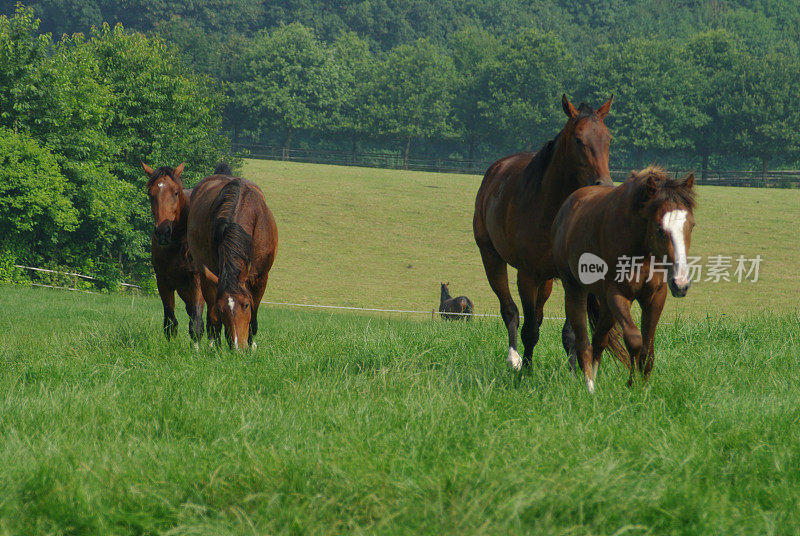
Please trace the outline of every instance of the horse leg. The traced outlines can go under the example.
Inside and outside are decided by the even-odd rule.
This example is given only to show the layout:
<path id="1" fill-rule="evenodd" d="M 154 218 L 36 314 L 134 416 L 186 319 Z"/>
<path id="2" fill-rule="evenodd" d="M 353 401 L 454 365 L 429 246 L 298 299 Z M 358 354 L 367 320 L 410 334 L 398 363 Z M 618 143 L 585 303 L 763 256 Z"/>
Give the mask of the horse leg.
<path id="1" fill-rule="evenodd" d="M 640 355 L 640 359 L 639 368 L 643 373 L 645 380 L 648 379 L 654 363 L 654 345 L 655 331 L 667 297 L 667 287 L 664 285 L 653 293 L 638 300 L 642 310 L 642 320 L 641 324 L 643 336 L 643 349 Z"/>
<path id="2" fill-rule="evenodd" d="M 630 375 L 628 383 L 629 388 L 632 385 L 636 363 L 640 362 L 640 355 L 643 345 L 643 341 L 642 334 L 633 321 L 630 314 L 631 301 L 620 294 L 615 292 L 611 294 L 607 297 L 607 306 L 611 312 L 614 318 L 620 325 L 623 332 L 623 336 L 631 361 Z"/>
<path id="3" fill-rule="evenodd" d="M 170 340 L 173 336 L 177 334 L 177 329 L 178 323 L 174 313 L 174 289 L 168 288 L 166 284 L 157 281 L 158 290 L 163 306 L 164 313 L 163 330 L 167 339 Z"/>
<path id="4" fill-rule="evenodd" d="M 522 366 L 522 360 L 517 351 L 517 332 L 519 325 L 519 315 L 517 307 L 513 300 L 509 289 L 507 267 L 506 263 L 490 243 L 478 244 L 489 284 L 500 301 L 501 315 L 508 332 L 509 348 L 507 360 L 508 366 L 515 370 L 520 370 Z"/>
<path id="5" fill-rule="evenodd" d="M 185 304 L 186 311 L 190 318 L 189 329 L 189 334 L 196 347 L 196 349 L 204 331 L 204 327 L 202 315 L 204 303 L 202 292 L 200 288 L 199 275 L 195 275 L 192 282 L 189 286 L 178 289 L 178 293 Z"/>
<path id="6" fill-rule="evenodd" d="M 252 306 L 249 338 L 248 343 L 251 349 L 257 349 L 257 344 L 253 341 L 258 331 L 258 314 L 259 306 L 267 285 L 268 278 L 268 274 L 258 281 L 252 290 L 253 301 Z"/>
<path id="7" fill-rule="evenodd" d="M 204 300 L 207 304 L 206 321 L 207 334 L 212 347 L 215 343 L 219 344 L 221 340 L 221 321 L 218 316 L 216 309 L 216 286 L 211 282 L 206 280 L 201 277 L 200 286 Z"/>
<path id="8" fill-rule="evenodd" d="M 545 302 L 550 292 L 544 292 L 548 282 L 541 286 L 533 277 L 522 271 L 518 271 L 517 278 L 517 284 L 523 308 L 524 320 L 521 332 L 522 343 L 524 347 L 523 366 L 531 366 L 533 350 L 539 339 L 540 333 L 540 327 L 543 317 L 543 303 L 539 303 L 541 297 Z M 552 281 L 549 281 L 550 291 L 552 288 Z"/>
<path id="9" fill-rule="evenodd" d="M 609 344 L 609 334 L 615 323 L 614 318 L 607 306 L 602 302 L 598 302 L 599 309 L 594 328 L 591 345 L 592 349 L 593 376 L 596 380 L 597 373 L 603 352 Z"/>
<path id="10" fill-rule="evenodd" d="M 578 360 L 583 371 L 587 389 L 590 394 L 594 393 L 595 387 L 594 368 L 592 364 L 592 351 L 589 346 L 587 318 L 587 306 L 586 302 L 587 292 L 577 283 L 564 278 L 563 283 L 565 294 L 565 311 L 567 319 L 575 336 L 575 344 L 571 358 L 572 361 Z"/>

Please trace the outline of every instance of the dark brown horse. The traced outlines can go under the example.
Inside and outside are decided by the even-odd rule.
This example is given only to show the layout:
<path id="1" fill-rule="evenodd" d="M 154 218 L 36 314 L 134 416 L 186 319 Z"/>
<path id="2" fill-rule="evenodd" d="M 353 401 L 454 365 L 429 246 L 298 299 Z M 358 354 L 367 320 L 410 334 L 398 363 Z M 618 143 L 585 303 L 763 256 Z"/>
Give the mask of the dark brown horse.
<path id="1" fill-rule="evenodd" d="M 449 282 L 443 283 L 441 285 L 439 313 L 442 318 L 448 320 L 458 320 L 462 319 L 471 320 L 473 309 L 473 304 L 469 298 L 465 296 L 459 296 L 453 299 L 449 293 Z"/>
<path id="2" fill-rule="evenodd" d="M 188 224 L 188 244 L 192 261 L 200 274 L 203 295 L 208 303 L 207 326 L 209 338 L 218 342 L 223 324 L 229 345 L 236 349 L 255 345 L 253 340 L 258 330 L 258 309 L 267 284 L 269 271 L 274 261 L 278 240 L 276 223 L 260 189 L 249 181 L 224 174 L 216 174 L 202 180 L 195 188 L 191 199 L 192 209 Z"/>
<path id="3" fill-rule="evenodd" d="M 609 168 L 609 148 L 611 137 L 603 121 L 610 109 L 613 96 L 596 111 L 584 103 L 577 109 L 563 95 L 562 106 L 568 120 L 561 132 L 548 142 L 536 153 L 521 153 L 502 158 L 489 167 L 477 194 L 473 224 L 475 239 L 480 251 L 488 281 L 500 302 L 502 318 L 508 331 L 509 347 L 507 362 L 510 367 L 517 370 L 530 363 L 534 347 L 538 340 L 545 302 L 549 298 L 557 271 L 552 257 L 551 226 L 559 207 L 571 193 L 581 187 L 596 184 L 611 184 Z M 509 264 L 518 270 L 517 281 L 525 318 L 522 330 L 525 357 L 521 360 L 517 348 L 518 310 L 509 290 L 507 268 Z M 574 337 L 566 324 L 562 335 L 566 348 Z"/>
<path id="4" fill-rule="evenodd" d="M 572 359 L 577 358 L 583 371 L 589 393 L 593 392 L 601 356 L 608 343 L 609 332 L 617 322 L 622 327 L 625 343 L 631 359 L 630 386 L 637 367 L 647 379 L 653 366 L 653 349 L 655 330 L 669 290 L 675 298 L 685 296 L 691 284 L 687 259 L 694 224 L 693 209 L 695 204 L 694 179 L 692 173 L 680 181 L 670 179 L 664 169 L 651 167 L 632 174 L 628 180 L 618 187 L 598 186 L 582 188 L 570 196 L 562 206 L 553 225 L 553 253 L 565 291 L 565 307 L 567 318 L 576 336 L 576 347 Z M 586 325 L 588 292 L 599 298 L 599 313 L 590 347 Z M 632 320 L 630 310 L 633 299 L 639 302 L 642 312 L 642 334 Z"/>
<path id="5" fill-rule="evenodd" d="M 146 186 L 155 223 L 151 238 L 151 259 L 156 278 L 158 290 L 164 309 L 164 331 L 168 340 L 177 333 L 178 322 L 174 313 L 174 295 L 176 291 L 184 302 L 190 319 L 189 330 L 190 337 L 196 342 L 202 337 L 203 331 L 202 312 L 204 305 L 199 276 L 193 269 L 188 258 L 187 235 L 187 224 L 189 215 L 191 190 L 184 188 L 181 178 L 183 163 L 174 169 L 166 166 L 154 170 L 142 162 L 143 168 L 148 177 Z"/>

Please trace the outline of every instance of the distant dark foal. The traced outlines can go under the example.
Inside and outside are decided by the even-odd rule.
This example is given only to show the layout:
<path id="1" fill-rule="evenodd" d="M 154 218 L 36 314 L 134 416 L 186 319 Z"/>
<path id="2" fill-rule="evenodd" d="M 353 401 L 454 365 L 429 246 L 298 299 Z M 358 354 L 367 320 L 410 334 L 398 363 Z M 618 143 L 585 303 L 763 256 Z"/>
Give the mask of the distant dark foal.
<path id="1" fill-rule="evenodd" d="M 441 317 L 448 320 L 457 320 L 462 319 L 471 320 L 473 309 L 473 303 L 465 296 L 460 296 L 453 299 L 449 293 L 449 282 L 445 283 L 443 281 L 441 288 L 439 312 Z"/>
<path id="2" fill-rule="evenodd" d="M 143 168 L 148 177 L 146 186 L 155 223 L 151 238 L 151 258 L 164 311 L 164 331 L 168 340 L 177 333 L 178 322 L 174 313 L 174 295 L 176 291 L 186 305 L 186 310 L 190 318 L 189 333 L 192 339 L 196 342 L 202 337 L 204 329 L 202 317 L 204 302 L 201 290 L 199 274 L 193 270 L 188 258 L 187 237 L 187 224 L 189 212 L 191 190 L 184 189 L 181 179 L 183 164 L 174 169 L 164 166 L 154 170 L 142 162 Z"/>
<path id="3" fill-rule="evenodd" d="M 652 370 L 655 331 L 669 290 L 675 298 L 685 296 L 691 284 L 687 256 L 694 224 L 693 209 L 695 205 L 694 177 L 692 173 L 680 181 L 670 179 L 662 168 L 651 167 L 632 173 L 629 179 L 618 187 L 592 186 L 579 189 L 565 200 L 553 224 L 553 255 L 564 287 L 566 316 L 576 336 L 575 352 L 570 359 L 578 361 L 584 373 L 587 387 L 590 393 L 594 392 L 596 375 L 602 354 L 608 343 L 609 332 L 616 322 L 621 326 L 626 346 L 631 359 L 629 385 L 633 383 L 634 370 L 638 368 L 646 380 Z M 598 297 L 599 313 L 590 347 L 587 330 L 587 293 Z M 631 304 L 636 299 L 642 310 L 641 332 L 631 318 Z M 590 263 L 595 267 L 606 264 L 608 271 L 603 277 L 602 270 L 588 268 Z"/>

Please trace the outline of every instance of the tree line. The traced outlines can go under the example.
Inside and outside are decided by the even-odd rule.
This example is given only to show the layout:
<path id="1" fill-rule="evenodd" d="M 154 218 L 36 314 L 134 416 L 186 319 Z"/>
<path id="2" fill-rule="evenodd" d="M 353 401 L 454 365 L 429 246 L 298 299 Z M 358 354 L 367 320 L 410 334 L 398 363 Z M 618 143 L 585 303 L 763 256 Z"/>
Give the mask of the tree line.
<path id="1" fill-rule="evenodd" d="M 733 2 L 594 1 L 579 3 L 558 0 L 352 1 L 345 2 L 225 0 L 197 3 L 91 0 L 39 0 L 27 8 L 0 1 L 0 33 L 0 211 L 0 276 L 13 259 L 40 265 L 49 262 L 115 277 L 147 273 L 148 212 L 143 200 L 140 158 L 156 165 L 186 162 L 189 183 L 210 171 L 218 159 L 230 159 L 230 141 L 364 152 L 390 149 L 407 160 L 412 155 L 488 161 L 514 151 L 536 149 L 563 125 L 560 94 L 597 105 L 616 94 L 607 123 L 613 135 L 612 164 L 625 169 L 653 161 L 691 168 L 796 166 L 800 155 L 798 90 L 800 86 L 800 6 L 781 0 Z"/>

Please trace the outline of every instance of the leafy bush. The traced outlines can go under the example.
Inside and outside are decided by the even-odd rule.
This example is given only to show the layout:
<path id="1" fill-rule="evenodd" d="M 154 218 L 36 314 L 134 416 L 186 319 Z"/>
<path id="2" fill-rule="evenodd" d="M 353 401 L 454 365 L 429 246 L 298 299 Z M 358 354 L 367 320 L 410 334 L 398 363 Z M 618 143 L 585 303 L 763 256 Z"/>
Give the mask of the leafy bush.
<path id="1" fill-rule="evenodd" d="M 27 262 L 35 262 L 54 254 L 54 250 L 66 239 L 68 232 L 76 228 L 79 216 L 67 196 L 68 182 L 60 171 L 56 157 L 29 136 L 0 127 L 0 236 L 9 244 L 15 244 L 25 250 L 19 251 Z"/>

